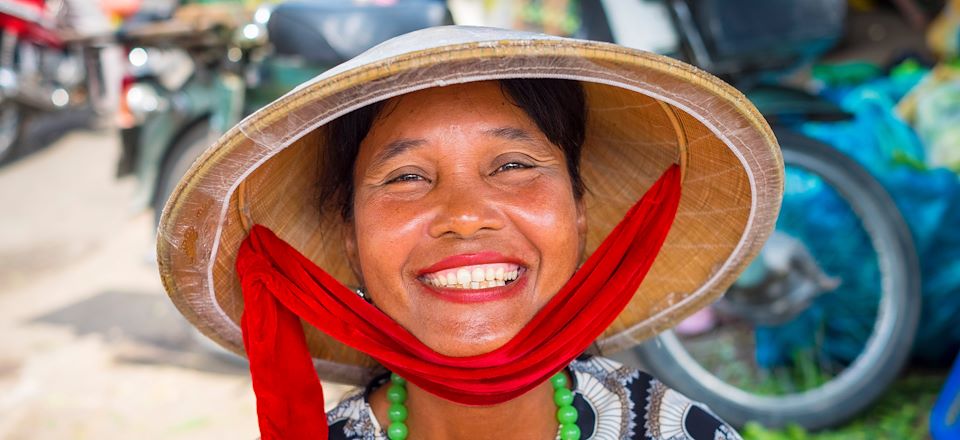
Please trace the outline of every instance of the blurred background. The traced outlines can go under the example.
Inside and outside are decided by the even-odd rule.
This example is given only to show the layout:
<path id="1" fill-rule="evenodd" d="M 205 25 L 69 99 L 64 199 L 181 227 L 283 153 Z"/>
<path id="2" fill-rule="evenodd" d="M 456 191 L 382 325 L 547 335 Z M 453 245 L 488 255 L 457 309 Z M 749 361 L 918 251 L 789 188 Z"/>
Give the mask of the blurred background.
<path id="1" fill-rule="evenodd" d="M 722 300 L 618 359 L 646 369 L 739 427 L 747 439 L 958 439 L 960 370 L 951 371 L 960 341 L 960 0 L 336 0 L 258 1 L 90 0 L 0 0 L 0 439 L 189 439 L 257 437 L 255 405 L 245 363 L 195 332 L 168 301 L 159 280 L 153 250 L 155 229 L 164 201 L 195 158 L 220 135 L 244 117 L 304 81 L 395 35 L 441 24 L 489 25 L 613 42 L 682 59 L 715 74 L 739 88 L 762 111 L 781 141 L 787 173 L 784 204 L 774 237 Z M 347 386 L 325 385 L 328 401 L 336 401 Z"/>

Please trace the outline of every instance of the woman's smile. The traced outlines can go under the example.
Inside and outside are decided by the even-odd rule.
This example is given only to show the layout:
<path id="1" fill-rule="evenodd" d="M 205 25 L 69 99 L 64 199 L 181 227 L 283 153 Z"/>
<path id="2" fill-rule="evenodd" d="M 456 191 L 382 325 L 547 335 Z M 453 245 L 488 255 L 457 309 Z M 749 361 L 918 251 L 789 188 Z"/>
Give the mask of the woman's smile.
<path id="1" fill-rule="evenodd" d="M 468 356 L 488 352 L 508 342 L 561 288 L 577 268 L 586 228 L 582 205 L 575 195 L 563 150 L 548 140 L 533 120 L 507 99 L 496 81 L 428 89 L 388 101 L 360 145 L 354 170 L 353 220 L 347 236 L 347 252 L 374 304 L 433 350 L 451 356 Z"/>
<path id="2" fill-rule="evenodd" d="M 510 258 L 494 251 L 455 255 L 445 258 L 430 266 L 419 271 L 421 280 L 430 286 L 456 289 L 480 289 L 490 287 L 503 286 L 512 282 L 517 279 L 518 275 L 524 268 L 523 262 L 515 258 Z"/>
<path id="3" fill-rule="evenodd" d="M 466 266 L 421 275 L 421 281 L 433 287 L 461 290 L 473 290 L 504 286 L 513 283 L 522 273 L 522 268 L 518 265 L 506 263 L 487 264 Z"/>
<path id="4" fill-rule="evenodd" d="M 448 257 L 421 271 L 418 279 L 425 287 L 428 292 L 435 294 L 442 299 L 454 302 L 465 303 L 491 301 L 508 298 L 520 292 L 525 283 L 525 267 L 519 260 L 506 257 L 496 252 L 482 252 L 480 253 L 464 254 Z"/>

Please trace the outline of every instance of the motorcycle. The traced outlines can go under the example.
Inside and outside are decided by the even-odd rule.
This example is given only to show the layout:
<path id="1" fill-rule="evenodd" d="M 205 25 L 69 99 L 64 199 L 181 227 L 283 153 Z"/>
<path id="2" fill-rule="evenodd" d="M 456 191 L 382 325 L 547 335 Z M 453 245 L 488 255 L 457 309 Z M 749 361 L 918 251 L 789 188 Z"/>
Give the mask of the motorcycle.
<path id="1" fill-rule="evenodd" d="M 751 420 L 776 428 L 793 422 L 809 429 L 820 429 L 846 421 L 877 399 L 905 365 L 918 325 L 920 309 L 920 270 L 910 231 L 889 194 L 865 168 L 835 148 L 800 133 L 806 121 L 844 121 L 851 116 L 830 102 L 800 88 L 780 84 L 779 78 L 828 50 L 839 37 L 847 3 L 839 0 L 752 2 L 748 1 L 664 0 L 657 13 L 675 34 L 673 40 L 658 35 L 662 50 L 704 68 L 740 88 L 770 122 L 782 148 L 786 174 L 784 203 L 773 235 L 755 261 L 716 304 L 621 356 L 621 360 L 643 366 L 670 386 L 706 404 L 727 421 L 740 426 Z M 633 16 L 619 2 L 586 0 L 584 21 L 586 37 L 628 44 L 642 40 L 644 26 L 625 25 Z"/>
<path id="2" fill-rule="evenodd" d="M 99 111 L 104 100 L 105 89 L 100 67 L 100 54 L 110 43 L 110 33 L 79 33 L 69 22 L 70 8 L 68 3 L 61 1 L 29 0 L 8 0 L 0 3 L 0 163 L 10 158 L 21 135 L 29 114 L 36 112 L 53 112 L 88 104 Z"/>
<path id="3" fill-rule="evenodd" d="M 394 36 L 426 27 L 451 23 L 450 16 L 443 3 L 429 0 L 405 0 L 390 5 L 294 1 L 259 7 L 248 17 L 234 5 L 200 4 L 181 7 L 169 21 L 144 27 L 127 29 L 121 39 L 125 41 L 131 73 L 124 79 L 120 116 L 126 121 L 121 131 L 122 153 L 117 175 L 136 175 L 139 187 L 135 205 L 142 208 L 153 206 L 157 221 L 168 196 L 194 160 L 218 137 L 248 114 L 281 96 L 301 83 Z"/>

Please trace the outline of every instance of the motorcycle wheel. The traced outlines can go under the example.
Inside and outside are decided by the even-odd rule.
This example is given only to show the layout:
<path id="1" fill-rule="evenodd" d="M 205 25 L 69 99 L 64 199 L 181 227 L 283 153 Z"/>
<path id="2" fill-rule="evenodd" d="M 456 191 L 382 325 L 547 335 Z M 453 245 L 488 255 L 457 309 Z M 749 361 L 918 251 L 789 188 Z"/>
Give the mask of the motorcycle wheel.
<path id="1" fill-rule="evenodd" d="M 13 157 L 15 152 L 17 143 L 20 139 L 24 119 L 22 110 L 17 103 L 10 101 L 0 102 L 0 164 L 4 163 Z"/>
<path id="2" fill-rule="evenodd" d="M 721 306 L 730 302 L 731 293 L 751 269 L 706 313 L 714 318 L 710 328 L 703 333 L 668 331 L 621 355 L 622 360 L 639 363 L 667 385 L 707 405 L 728 422 L 739 427 L 752 420 L 773 428 L 795 423 L 811 431 L 832 426 L 849 419 L 877 399 L 898 374 L 908 358 L 918 323 L 921 304 L 918 261 L 909 230 L 890 196 L 864 168 L 830 146 L 793 132 L 777 131 L 787 172 L 784 205 L 775 235 L 785 232 L 808 247 L 809 254 L 827 275 L 840 282 L 813 298 L 784 323 L 752 322 L 743 315 L 724 318 Z M 781 348 L 795 342 L 778 336 L 796 336 L 796 329 L 813 330 L 803 336 L 811 346 L 775 363 L 761 356 L 761 347 Z M 823 222 L 823 212 L 834 213 L 846 209 L 850 233 L 842 233 L 836 222 L 829 228 L 820 228 L 819 237 L 796 233 L 816 230 L 807 223 Z M 788 204 L 816 189 L 830 192 L 837 203 L 826 211 L 807 203 Z M 855 326 L 861 337 L 852 339 L 841 324 L 856 317 L 863 318 Z M 873 268 L 864 272 L 836 272 L 838 267 L 849 267 L 853 260 L 859 268 L 869 263 Z M 855 235 L 863 235 L 857 247 L 846 247 Z M 871 252 L 854 252 L 869 247 Z"/>

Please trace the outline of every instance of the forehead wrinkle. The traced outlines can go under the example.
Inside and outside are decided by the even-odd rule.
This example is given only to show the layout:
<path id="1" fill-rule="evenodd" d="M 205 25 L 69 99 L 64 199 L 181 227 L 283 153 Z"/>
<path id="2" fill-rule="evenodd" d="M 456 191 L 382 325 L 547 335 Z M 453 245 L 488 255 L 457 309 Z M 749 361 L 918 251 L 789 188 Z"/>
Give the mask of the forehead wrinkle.
<path id="1" fill-rule="evenodd" d="M 375 167 L 410 150 L 426 144 L 426 140 L 420 139 L 401 138 L 390 142 L 379 152 L 375 156 L 371 162 L 371 166 Z"/>

